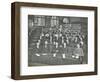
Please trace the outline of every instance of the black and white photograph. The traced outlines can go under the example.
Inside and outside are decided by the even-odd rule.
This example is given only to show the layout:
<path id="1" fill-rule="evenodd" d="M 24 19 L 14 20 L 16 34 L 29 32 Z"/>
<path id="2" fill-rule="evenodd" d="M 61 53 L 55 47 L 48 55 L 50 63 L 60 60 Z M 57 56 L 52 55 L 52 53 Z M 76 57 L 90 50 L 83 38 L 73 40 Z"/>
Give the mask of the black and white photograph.
<path id="1" fill-rule="evenodd" d="M 28 66 L 39 66 L 56 65 L 71 65 L 84 64 L 88 64 L 88 18 L 86 17 L 62 16 L 58 16 L 40 15 L 30 15 L 29 13 L 28 18 L 28 52 Z"/>
<path id="2" fill-rule="evenodd" d="M 89 6 L 70 5 L 52 4 L 35 3 L 19 2 L 15 2 L 13 3 L 12 4 L 12 19 L 11 34 L 12 40 L 11 44 L 12 42 L 11 67 L 11 75 L 12 79 L 20 80 L 21 79 L 30 79 L 47 78 L 76 76 L 93 75 L 97 75 L 97 57 L 98 59 L 97 52 L 97 30 L 98 32 L 97 25 L 97 7 Z"/>

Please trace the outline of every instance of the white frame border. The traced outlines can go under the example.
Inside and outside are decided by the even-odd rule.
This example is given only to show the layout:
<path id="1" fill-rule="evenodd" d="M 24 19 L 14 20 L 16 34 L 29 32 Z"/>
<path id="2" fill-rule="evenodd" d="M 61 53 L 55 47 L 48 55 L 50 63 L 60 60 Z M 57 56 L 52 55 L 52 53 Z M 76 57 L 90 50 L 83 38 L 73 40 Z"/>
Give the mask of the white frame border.
<path id="1" fill-rule="evenodd" d="M 63 73 L 68 73 L 83 72 L 94 72 L 94 11 L 92 10 L 85 10 L 69 9 L 62 9 L 48 8 L 32 7 L 21 7 L 20 10 L 20 17 L 21 15 L 20 20 L 21 20 L 20 23 L 20 31 L 21 35 L 20 40 L 20 75 L 35 75 L 48 74 Z M 28 41 L 28 27 L 27 29 L 28 25 L 28 14 L 39 15 L 49 15 L 64 16 L 68 16 L 83 17 L 88 17 L 88 64 L 80 65 L 66 65 L 50 66 L 46 66 L 28 67 L 28 43 L 27 45 Z"/>

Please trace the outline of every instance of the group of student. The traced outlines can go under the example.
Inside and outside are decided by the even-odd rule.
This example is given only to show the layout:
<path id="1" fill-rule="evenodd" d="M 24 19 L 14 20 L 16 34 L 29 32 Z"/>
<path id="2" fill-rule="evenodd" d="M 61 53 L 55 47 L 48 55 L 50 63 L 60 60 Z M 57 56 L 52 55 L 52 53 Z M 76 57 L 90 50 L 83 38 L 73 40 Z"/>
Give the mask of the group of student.
<path id="1" fill-rule="evenodd" d="M 45 32 L 41 32 L 41 33 L 38 40 L 36 44 L 36 47 L 39 51 L 39 49 L 43 49 L 42 52 L 44 49 L 44 53 L 48 53 L 49 52 L 53 54 L 53 57 L 56 57 L 57 55 L 57 53 L 61 53 L 62 57 L 65 58 L 66 58 L 66 52 L 68 55 L 68 53 L 70 54 L 71 53 L 72 58 L 80 59 L 82 61 L 83 56 L 84 56 L 83 50 L 82 46 L 83 48 L 85 36 L 80 33 L 76 31 L 67 30 L 66 32 L 62 31 L 60 27 L 57 32 L 57 28 L 56 30 L 52 30 L 52 28 L 50 28 L 50 30 L 46 32 L 44 31 Z M 70 52 L 68 52 L 68 48 L 70 47 Z M 47 52 L 46 50 L 47 48 Z"/>

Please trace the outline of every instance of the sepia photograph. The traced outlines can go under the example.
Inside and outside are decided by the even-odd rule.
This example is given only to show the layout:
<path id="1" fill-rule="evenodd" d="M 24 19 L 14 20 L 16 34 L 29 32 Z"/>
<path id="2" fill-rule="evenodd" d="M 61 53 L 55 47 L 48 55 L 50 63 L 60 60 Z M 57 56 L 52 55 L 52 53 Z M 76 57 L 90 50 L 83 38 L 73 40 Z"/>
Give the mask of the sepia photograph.
<path id="1" fill-rule="evenodd" d="M 28 15 L 28 66 L 38 66 L 55 65 L 68 65 L 87 64 L 88 62 L 88 28 L 88 18 L 86 17 L 81 17 L 59 16 L 55 16 L 37 15 Z"/>

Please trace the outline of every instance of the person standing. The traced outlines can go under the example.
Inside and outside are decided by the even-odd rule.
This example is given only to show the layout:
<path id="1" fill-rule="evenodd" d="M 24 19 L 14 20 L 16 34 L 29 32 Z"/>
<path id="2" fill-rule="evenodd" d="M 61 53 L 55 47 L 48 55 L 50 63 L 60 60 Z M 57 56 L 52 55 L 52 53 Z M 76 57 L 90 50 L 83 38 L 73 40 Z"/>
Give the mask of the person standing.
<path id="1" fill-rule="evenodd" d="M 73 57 L 77 59 L 79 59 L 79 60 L 82 65 L 83 61 L 84 53 L 82 47 L 81 49 L 80 44 L 77 44 L 77 46 L 75 50 L 74 51 L 74 56 Z"/>

